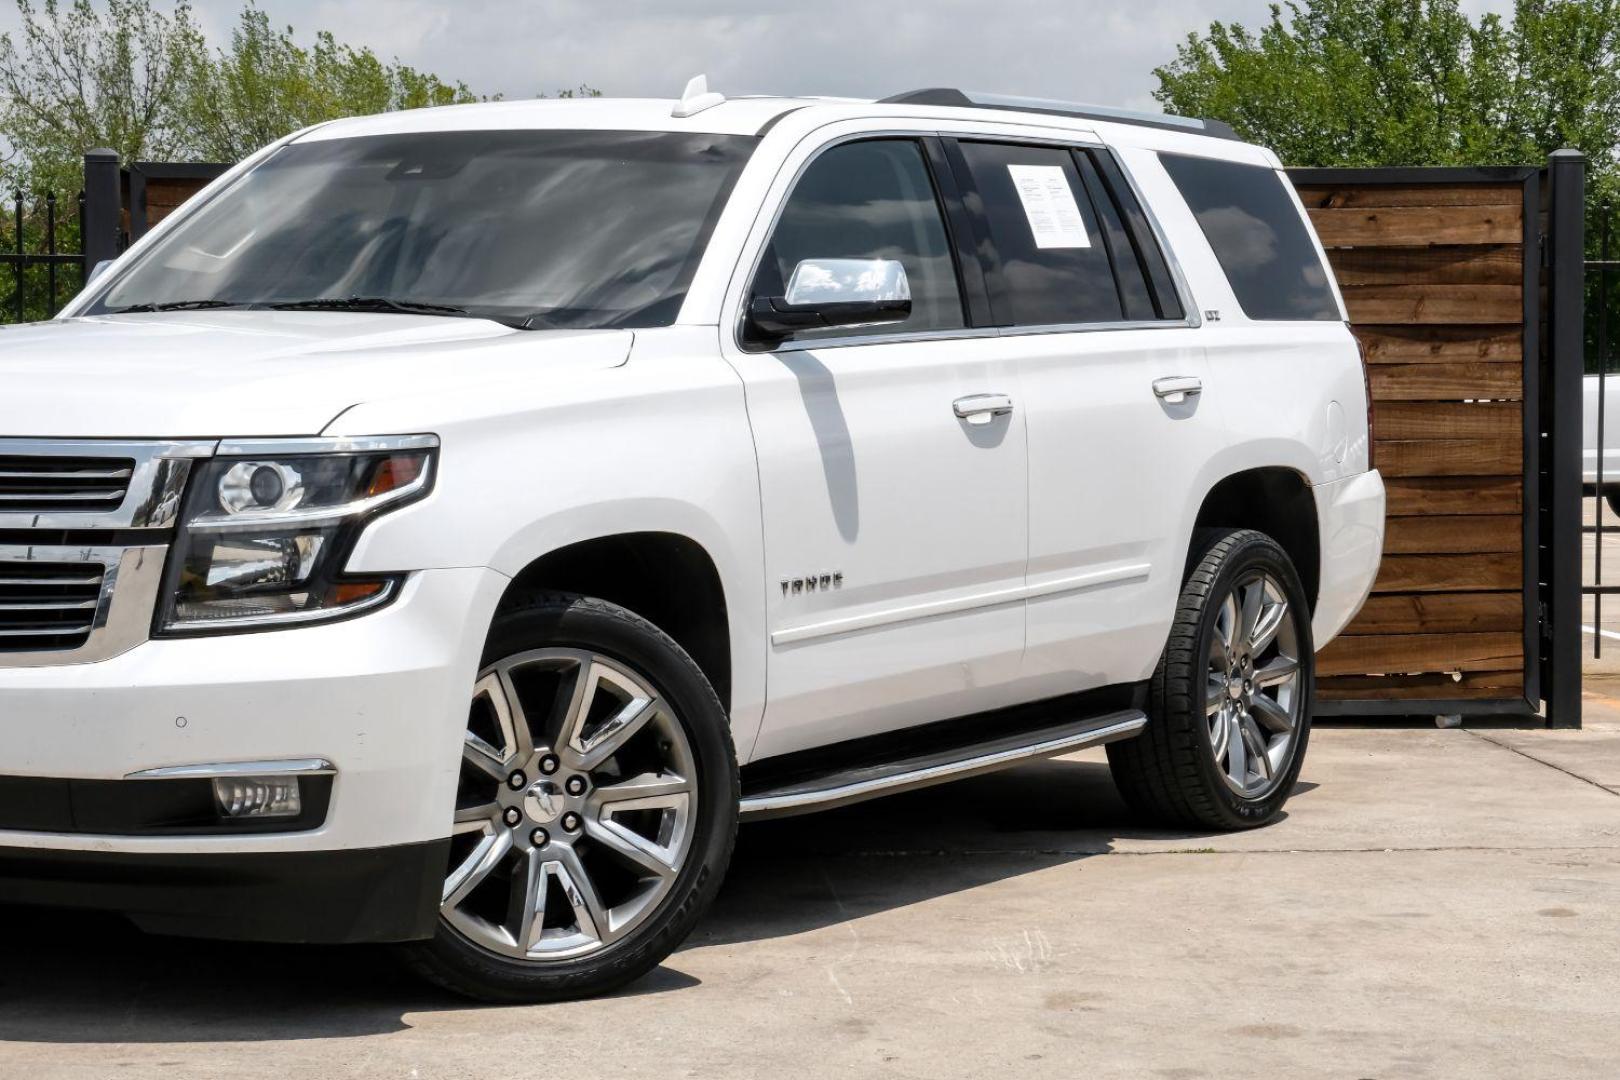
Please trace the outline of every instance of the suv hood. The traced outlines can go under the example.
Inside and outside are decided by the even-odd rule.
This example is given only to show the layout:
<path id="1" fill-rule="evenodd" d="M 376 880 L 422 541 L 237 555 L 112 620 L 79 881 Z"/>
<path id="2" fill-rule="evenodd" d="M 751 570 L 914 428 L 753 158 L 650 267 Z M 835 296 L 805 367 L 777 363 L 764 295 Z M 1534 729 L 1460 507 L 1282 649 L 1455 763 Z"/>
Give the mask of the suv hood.
<path id="1" fill-rule="evenodd" d="M 104 316 L 0 328 L 0 437 L 208 438 L 319 434 L 341 413 L 358 404 L 486 383 L 553 378 L 570 371 L 614 367 L 625 363 L 633 337 L 629 331 L 519 331 L 488 320 L 390 314 L 315 312 L 221 311 Z"/>

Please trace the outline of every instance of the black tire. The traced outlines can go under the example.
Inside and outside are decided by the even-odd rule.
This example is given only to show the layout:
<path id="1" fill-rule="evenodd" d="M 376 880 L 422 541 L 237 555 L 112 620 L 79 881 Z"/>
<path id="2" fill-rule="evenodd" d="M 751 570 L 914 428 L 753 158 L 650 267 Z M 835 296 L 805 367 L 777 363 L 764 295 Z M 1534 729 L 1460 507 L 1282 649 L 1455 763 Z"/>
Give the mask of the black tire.
<path id="1" fill-rule="evenodd" d="M 498 614 L 488 638 L 481 667 L 536 649 L 561 648 L 588 650 L 614 660 L 636 674 L 669 702 L 689 741 L 697 774 L 692 844 L 669 892 L 634 931 L 590 954 L 573 959 L 530 960 L 497 954 L 462 935 L 442 916 L 434 939 L 402 947 L 407 964 L 424 977 L 458 994 L 491 1002 L 539 1002 L 589 997 L 613 991 L 649 972 L 679 946 L 712 902 L 731 859 L 738 819 L 739 775 L 727 714 L 705 675 L 678 644 L 652 624 L 629 611 L 601 600 L 568 594 L 538 594 Z"/>
<path id="2" fill-rule="evenodd" d="M 1314 649 L 1310 634 L 1309 606 L 1295 567 L 1278 544 L 1261 532 L 1202 532 L 1195 540 L 1195 553 L 1185 580 L 1166 648 L 1151 680 L 1147 726 L 1139 737 L 1107 746 L 1114 782 L 1126 802 L 1137 812 L 1165 825 L 1202 830 L 1243 830 L 1268 824 L 1279 815 L 1295 784 L 1308 742 L 1314 690 Z M 1261 571 L 1281 585 L 1294 618 L 1299 678 L 1292 693 L 1302 694 L 1289 755 L 1259 797 L 1247 797 L 1228 783 L 1214 747 L 1206 707 L 1211 679 L 1210 660 L 1221 606 L 1234 587 Z"/>
<path id="3" fill-rule="evenodd" d="M 1611 511 L 1616 515 L 1620 517 L 1620 486 L 1611 486 L 1605 485 L 1605 498 Z"/>

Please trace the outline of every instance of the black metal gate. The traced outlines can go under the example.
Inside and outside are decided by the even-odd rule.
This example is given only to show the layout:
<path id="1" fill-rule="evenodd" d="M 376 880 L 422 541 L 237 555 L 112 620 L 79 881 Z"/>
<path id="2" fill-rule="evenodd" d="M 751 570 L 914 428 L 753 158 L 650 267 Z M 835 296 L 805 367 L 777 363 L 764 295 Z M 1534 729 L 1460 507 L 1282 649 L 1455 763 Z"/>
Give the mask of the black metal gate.
<path id="1" fill-rule="evenodd" d="M 81 253 L 60 251 L 66 231 L 76 247 L 85 198 L 82 192 L 72 199 L 73 213 L 70 221 L 62 221 L 59 198 L 53 191 L 33 200 L 22 191 L 13 192 L 6 216 L 12 234 L 0 244 L 0 275 L 9 287 L 9 295 L 0 292 L 0 321 L 22 322 L 48 318 L 58 311 L 67 298 L 83 286 L 84 264 Z"/>
<path id="2" fill-rule="evenodd" d="M 69 199 L 50 191 L 34 197 L 20 190 L 0 202 L 0 323 L 44 320 L 53 317 L 84 284 L 88 274 L 101 262 L 115 258 L 171 211 L 230 167 L 222 164 L 132 162 L 124 167 L 113 151 L 97 149 L 85 154 L 85 188 Z"/>

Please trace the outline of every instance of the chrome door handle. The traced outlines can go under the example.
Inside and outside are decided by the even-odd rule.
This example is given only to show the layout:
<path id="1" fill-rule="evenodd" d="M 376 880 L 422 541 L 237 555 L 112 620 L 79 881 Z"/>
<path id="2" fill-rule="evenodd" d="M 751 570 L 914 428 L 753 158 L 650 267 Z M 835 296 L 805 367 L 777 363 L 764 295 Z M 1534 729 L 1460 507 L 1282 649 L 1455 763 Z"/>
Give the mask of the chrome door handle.
<path id="1" fill-rule="evenodd" d="M 952 403 L 955 416 L 973 425 L 988 425 L 994 417 L 1010 414 L 1013 410 L 1012 398 L 1004 394 L 980 394 L 959 398 Z"/>
<path id="2" fill-rule="evenodd" d="M 1189 397 L 1202 394 L 1202 383 L 1200 378 L 1193 376 L 1177 376 L 1157 379 L 1152 384 L 1153 391 L 1157 397 L 1171 404 L 1179 404 Z"/>

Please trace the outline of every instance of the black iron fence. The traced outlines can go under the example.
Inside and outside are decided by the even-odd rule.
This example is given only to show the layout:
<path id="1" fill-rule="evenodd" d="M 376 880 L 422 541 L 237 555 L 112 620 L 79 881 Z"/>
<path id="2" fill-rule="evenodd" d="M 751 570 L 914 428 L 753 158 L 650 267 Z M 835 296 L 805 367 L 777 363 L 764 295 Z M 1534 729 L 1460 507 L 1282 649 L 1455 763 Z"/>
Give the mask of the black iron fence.
<path id="1" fill-rule="evenodd" d="M 79 248 L 86 196 L 81 192 L 67 201 L 50 192 L 36 198 L 20 191 L 12 193 L 5 215 L 7 231 L 0 231 L 0 322 L 24 322 L 50 318 L 84 285 L 85 263 Z M 62 203 L 67 202 L 68 213 L 64 216 Z"/>
<path id="2" fill-rule="evenodd" d="M 69 199 L 50 193 L 35 195 L 18 191 L 0 201 L 0 323 L 37 321 L 52 318 L 82 287 L 96 266 L 117 256 L 163 218 L 228 169 L 224 164 L 121 162 L 112 150 L 94 149 L 84 156 L 84 189 Z"/>

